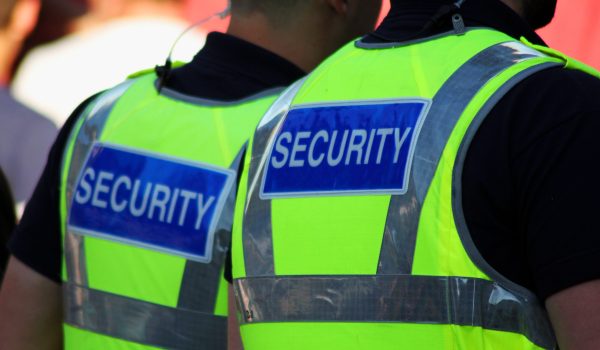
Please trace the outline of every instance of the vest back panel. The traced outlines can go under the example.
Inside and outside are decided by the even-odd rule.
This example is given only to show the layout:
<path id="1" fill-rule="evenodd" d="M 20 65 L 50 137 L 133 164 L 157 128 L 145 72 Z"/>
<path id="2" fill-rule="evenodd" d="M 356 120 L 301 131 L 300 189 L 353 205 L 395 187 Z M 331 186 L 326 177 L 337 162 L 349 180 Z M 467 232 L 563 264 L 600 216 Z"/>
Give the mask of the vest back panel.
<path id="1" fill-rule="evenodd" d="M 500 276 L 483 261 L 470 240 L 460 206 L 460 175 L 462 151 L 491 108 L 514 84 L 542 69 L 566 64 L 564 60 L 541 53 L 499 32 L 479 28 L 460 36 L 448 35 L 422 42 L 392 47 L 357 47 L 351 43 L 329 59 L 310 76 L 284 93 L 260 124 L 251 143 L 252 157 L 246 158 L 233 234 L 233 268 L 238 305 L 243 317 L 242 333 L 246 349 L 277 349 L 283 347 L 321 349 L 396 349 L 402 346 L 418 349 L 526 349 L 553 348 L 556 344 L 546 315 L 533 294 Z"/>
<path id="2" fill-rule="evenodd" d="M 71 136 L 64 157 L 61 204 L 65 247 L 63 276 L 68 306 L 66 334 L 67 342 L 75 348 L 121 349 L 122 344 L 131 344 L 129 348 L 187 348 L 204 339 L 206 348 L 224 348 L 226 339 L 227 283 L 223 276 L 224 260 L 229 246 L 237 172 L 247 141 L 260 117 L 274 100 L 276 92 L 271 91 L 240 102 L 224 103 L 188 98 L 168 90 L 159 95 L 154 85 L 154 77 L 147 75 L 127 82 L 103 94 L 87 108 Z M 211 332 L 220 339 L 216 345 Z"/>

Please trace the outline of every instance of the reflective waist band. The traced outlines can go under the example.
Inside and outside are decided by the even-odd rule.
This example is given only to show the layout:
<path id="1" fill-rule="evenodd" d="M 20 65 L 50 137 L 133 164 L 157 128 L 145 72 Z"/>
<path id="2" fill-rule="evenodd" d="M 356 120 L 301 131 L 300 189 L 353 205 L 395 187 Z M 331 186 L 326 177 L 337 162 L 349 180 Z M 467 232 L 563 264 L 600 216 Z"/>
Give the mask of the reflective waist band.
<path id="1" fill-rule="evenodd" d="M 540 347 L 554 348 L 554 338 L 542 308 L 490 281 L 468 278 L 401 275 L 378 275 L 374 276 L 280 277 L 259 277 L 235 280 L 234 285 L 239 309 L 242 313 L 241 324 L 268 322 L 387 322 L 433 324 L 446 324 L 481 327 L 487 329 L 511 332 L 521 334 Z"/>
<path id="2" fill-rule="evenodd" d="M 128 298 L 71 284 L 65 284 L 65 322 L 70 325 L 82 329 L 116 338 L 162 348 L 185 350 L 225 350 L 227 346 L 227 318 L 184 309 L 177 309 Z"/>

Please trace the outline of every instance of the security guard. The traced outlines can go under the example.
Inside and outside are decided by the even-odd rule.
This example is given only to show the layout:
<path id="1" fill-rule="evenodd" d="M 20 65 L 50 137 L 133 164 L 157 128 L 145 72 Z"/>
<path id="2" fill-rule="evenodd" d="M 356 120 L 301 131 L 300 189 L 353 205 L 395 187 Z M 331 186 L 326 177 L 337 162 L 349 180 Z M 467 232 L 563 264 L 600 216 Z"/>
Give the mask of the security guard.
<path id="1" fill-rule="evenodd" d="M 62 281 L 64 300 L 64 348 L 69 349 L 225 349 L 227 344 L 227 285 L 223 273 L 229 245 L 237 176 L 247 141 L 254 127 L 282 88 L 301 77 L 336 48 L 374 27 L 380 3 L 369 0 L 293 1 L 233 1 L 229 35 L 210 33 L 205 47 L 190 64 L 172 71 L 167 64 L 155 74 L 141 74 L 92 98 L 74 113 L 55 144 L 47 167 L 11 247 L 12 259 L 0 302 L 2 347 L 21 348 L 26 344 L 36 349 L 52 348 L 60 343 L 58 285 L 45 280 Z M 58 242 L 61 234 L 64 248 L 62 275 L 58 266 Z"/>
<path id="2" fill-rule="evenodd" d="M 532 29 L 549 23 L 555 7 L 552 1 L 424 1 L 392 0 L 392 10 L 378 30 L 338 51 L 309 76 L 286 90 L 260 123 L 253 137 L 241 180 L 233 233 L 233 274 L 244 346 L 246 350 L 295 349 L 554 349 L 559 342 L 562 349 L 600 349 L 600 240 L 597 229 L 598 196 L 596 159 L 600 154 L 598 140 L 600 101 L 600 73 L 545 46 Z"/>

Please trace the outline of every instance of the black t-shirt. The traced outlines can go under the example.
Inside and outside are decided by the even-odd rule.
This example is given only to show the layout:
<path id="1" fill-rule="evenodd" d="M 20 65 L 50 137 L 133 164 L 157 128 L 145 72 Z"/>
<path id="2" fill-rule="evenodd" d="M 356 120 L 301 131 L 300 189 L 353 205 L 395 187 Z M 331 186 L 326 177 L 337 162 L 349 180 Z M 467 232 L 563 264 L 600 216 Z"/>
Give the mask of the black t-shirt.
<path id="1" fill-rule="evenodd" d="M 468 151 L 462 179 L 464 212 L 469 230 L 477 248 L 485 260 L 497 271 L 511 280 L 533 291 L 543 300 L 555 293 L 578 284 L 600 278 L 600 235 L 595 216 L 600 210 L 600 187 L 596 185 L 598 166 L 595 161 L 600 155 L 600 138 L 595 134 L 600 128 L 600 80 L 579 71 L 557 68 L 553 68 L 532 75 L 514 88 L 495 106 L 479 129 Z M 371 42 L 402 41 L 420 38 L 451 30 L 450 17 L 443 19 L 438 26 L 423 32 L 424 26 L 445 1 L 392 0 L 392 10 L 378 30 L 364 40 Z M 539 44 L 544 43 L 519 16 L 498 0 L 466 1 L 461 11 L 467 27 L 490 27 L 501 31 L 517 39 L 524 36 L 531 42 Z"/>
<path id="2" fill-rule="evenodd" d="M 207 38 L 205 46 L 194 58 L 192 62 L 171 72 L 165 86 L 180 93 L 195 97 L 223 101 L 239 100 L 276 87 L 286 87 L 306 74 L 295 65 L 267 50 L 229 35 L 217 33 L 210 33 Z M 59 202 L 59 180 L 63 152 L 68 137 L 78 116 L 89 100 L 81 105 L 66 122 L 50 152 L 46 167 L 31 199 L 28 204 L 23 217 L 9 244 L 10 252 L 21 261 L 39 273 L 59 283 L 61 267 L 61 236 Z"/>

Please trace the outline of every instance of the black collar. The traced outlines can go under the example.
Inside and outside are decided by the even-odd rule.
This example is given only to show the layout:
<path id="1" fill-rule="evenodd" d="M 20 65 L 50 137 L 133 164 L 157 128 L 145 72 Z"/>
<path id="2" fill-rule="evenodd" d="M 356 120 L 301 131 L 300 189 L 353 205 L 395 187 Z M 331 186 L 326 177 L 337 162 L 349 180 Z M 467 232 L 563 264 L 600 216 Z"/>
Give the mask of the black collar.
<path id="1" fill-rule="evenodd" d="M 255 79 L 276 86 L 285 86 L 307 74 L 294 64 L 279 56 L 261 47 L 246 41 L 230 35 L 217 32 L 213 32 L 208 35 L 205 46 L 195 57 L 192 64 L 200 64 L 208 62 L 235 70 L 239 73 Z"/>
<path id="2" fill-rule="evenodd" d="M 408 37 L 412 40 L 430 36 L 452 30 L 450 17 L 446 18 L 439 26 L 421 34 L 422 29 L 441 6 L 452 3 L 448 0 L 391 0 L 391 10 L 377 30 L 372 34 L 365 36 L 364 42 L 405 41 Z M 516 39 L 523 37 L 527 38 L 530 42 L 541 45 L 546 45 L 543 41 L 525 21 L 511 9 L 499 0 L 467 0 L 461 8 L 460 13 L 463 17 L 467 27 L 489 27 L 501 31 Z"/>
<path id="3" fill-rule="evenodd" d="M 213 32 L 208 35 L 205 45 L 198 53 L 191 62 L 182 67 L 175 69 L 165 85 L 170 88 L 184 94 L 196 97 L 228 101 L 242 99 L 276 87 L 286 87 L 303 77 L 306 73 L 289 61 L 259 46 L 227 34 Z"/>

